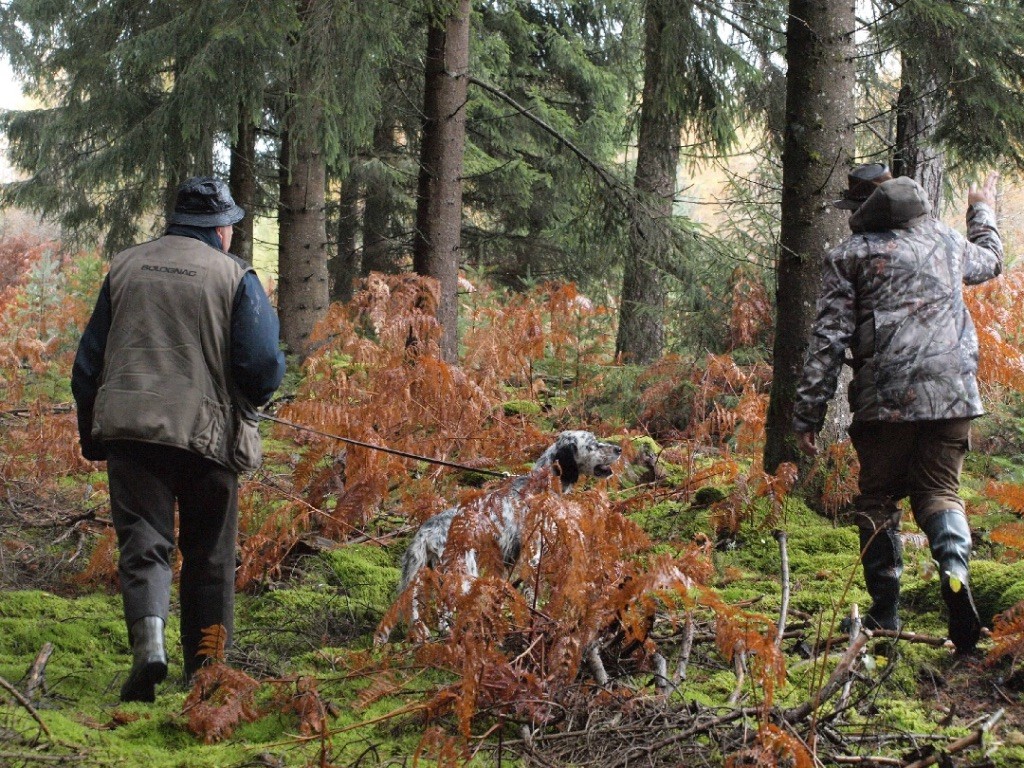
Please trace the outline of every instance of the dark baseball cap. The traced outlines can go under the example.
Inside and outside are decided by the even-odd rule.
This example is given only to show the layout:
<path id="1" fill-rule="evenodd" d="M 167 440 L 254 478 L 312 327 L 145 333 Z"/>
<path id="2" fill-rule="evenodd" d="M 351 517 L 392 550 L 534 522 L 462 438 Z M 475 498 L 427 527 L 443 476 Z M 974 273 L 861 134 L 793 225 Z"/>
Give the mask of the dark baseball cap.
<path id="1" fill-rule="evenodd" d="M 887 165 L 880 163 L 858 165 L 848 173 L 848 188 L 843 193 L 843 197 L 832 203 L 834 207 L 847 210 L 856 210 L 882 182 L 893 178 Z"/>
<path id="2" fill-rule="evenodd" d="M 241 220 L 245 214 L 244 210 L 235 204 L 228 187 L 223 181 L 210 177 L 193 177 L 182 183 L 177 192 L 174 212 L 170 216 L 169 223 L 196 226 L 212 227 L 231 225 Z"/>

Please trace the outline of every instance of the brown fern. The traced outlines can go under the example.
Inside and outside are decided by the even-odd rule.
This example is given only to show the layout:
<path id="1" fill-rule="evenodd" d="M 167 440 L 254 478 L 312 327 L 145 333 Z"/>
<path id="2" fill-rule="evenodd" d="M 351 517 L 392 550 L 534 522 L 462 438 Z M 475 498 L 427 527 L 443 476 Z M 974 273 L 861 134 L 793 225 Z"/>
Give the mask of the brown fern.
<path id="1" fill-rule="evenodd" d="M 185 717 L 188 730 L 208 744 L 217 742 L 229 737 L 240 724 L 257 720 L 262 715 L 254 699 L 260 684 L 249 676 L 222 663 L 216 662 L 202 667 L 193 676 L 193 686 L 184 703 L 182 713 Z"/>
<path id="2" fill-rule="evenodd" d="M 101 588 L 109 592 L 116 592 L 119 588 L 119 578 L 117 570 L 117 539 L 115 530 L 111 527 L 105 529 L 96 543 L 92 553 L 84 569 L 72 579 L 79 585 L 95 588 Z"/>
<path id="3" fill-rule="evenodd" d="M 212 625 L 201 630 L 201 639 L 197 654 L 205 659 L 223 662 L 225 658 L 228 635 L 226 627 L 220 624 Z"/>
<path id="4" fill-rule="evenodd" d="M 1016 665 L 1024 652 L 1024 600 L 1006 611 L 994 617 L 991 636 L 994 644 L 986 656 L 986 663 L 990 666 L 1009 656 L 1012 664 Z"/>
<path id="5" fill-rule="evenodd" d="M 994 543 L 999 544 L 1007 548 L 1010 558 L 1020 558 L 1024 553 L 1024 523 L 1007 523 L 996 527 L 990 533 L 990 540 Z"/>

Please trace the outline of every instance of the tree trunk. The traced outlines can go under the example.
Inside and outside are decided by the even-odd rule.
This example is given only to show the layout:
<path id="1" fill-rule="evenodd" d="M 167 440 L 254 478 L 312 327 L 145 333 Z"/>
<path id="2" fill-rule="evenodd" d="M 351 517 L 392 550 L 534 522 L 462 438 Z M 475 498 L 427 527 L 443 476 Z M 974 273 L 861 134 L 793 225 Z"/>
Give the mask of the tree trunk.
<path id="1" fill-rule="evenodd" d="M 309 337 L 316 323 L 325 316 L 329 301 L 328 286 L 325 203 L 326 187 L 326 170 L 323 154 L 310 138 L 294 140 L 286 130 L 281 139 L 279 236 L 279 278 L 278 301 L 282 337 L 289 351 L 303 357 L 308 353 Z"/>
<path id="2" fill-rule="evenodd" d="M 625 258 L 616 347 L 616 354 L 629 363 L 647 364 L 657 359 L 663 351 L 665 334 L 663 317 L 666 297 L 660 264 L 670 243 L 667 236 L 668 220 L 671 216 L 676 187 L 682 114 L 675 108 L 666 75 L 668 64 L 665 58 L 671 41 L 665 40 L 666 14 L 690 12 L 686 3 L 677 8 L 676 0 L 647 0 L 645 14 L 645 67 L 634 188 L 646 211 L 632 217 L 628 249 Z"/>
<path id="3" fill-rule="evenodd" d="M 912 57 L 902 54 L 901 88 L 898 97 L 896 111 L 896 145 L 893 152 L 892 171 L 894 176 L 908 176 L 919 182 L 926 191 L 932 204 L 932 215 L 937 218 L 942 214 L 945 159 L 943 152 L 933 142 L 935 130 L 941 116 L 941 106 L 936 97 L 938 93 L 937 82 L 934 74 L 923 71 Z"/>
<path id="4" fill-rule="evenodd" d="M 237 138 L 230 149 L 229 187 L 234 201 L 245 210 L 245 217 L 235 225 L 230 249 L 231 253 L 251 264 L 253 263 L 253 248 L 254 214 L 257 190 L 255 166 L 256 162 L 256 127 L 243 117 L 239 122 Z"/>
<path id="5" fill-rule="evenodd" d="M 787 115 L 783 154 L 783 184 L 780 241 L 776 290 L 777 318 L 774 349 L 774 373 L 767 419 L 764 467 L 773 473 L 782 462 L 795 461 L 798 455 L 792 435 L 793 404 L 814 317 L 822 255 L 848 235 L 846 215 L 828 205 L 845 187 L 852 150 L 855 78 L 852 56 L 852 37 L 855 24 L 853 0 L 790 0 L 787 30 Z"/>
<path id="6" fill-rule="evenodd" d="M 441 355 L 447 362 L 455 362 L 457 358 L 457 280 L 461 244 L 462 180 L 469 53 L 470 0 L 458 0 L 457 10 L 443 23 L 434 20 L 429 26 L 425 69 L 424 110 L 414 243 L 414 268 L 418 274 L 430 276 L 439 281 L 441 294 L 436 317 L 443 328 Z"/>
<path id="7" fill-rule="evenodd" d="M 367 178 L 365 205 L 363 215 L 363 247 L 362 274 L 366 275 L 373 271 L 389 273 L 396 271 L 390 251 L 389 225 L 393 201 L 390 182 L 383 174 L 377 173 Z M 394 151 L 393 127 L 389 124 L 381 124 L 376 127 L 374 133 L 374 155 L 379 158 L 390 156 Z"/>
<path id="8" fill-rule="evenodd" d="M 337 253 L 329 260 L 330 282 L 330 298 L 332 302 L 349 302 L 353 296 L 353 283 L 359 273 L 359 252 L 356 241 L 358 218 L 358 201 L 359 185 L 354 172 L 350 170 L 348 177 L 343 180 L 339 200 L 339 215 L 337 233 Z"/>

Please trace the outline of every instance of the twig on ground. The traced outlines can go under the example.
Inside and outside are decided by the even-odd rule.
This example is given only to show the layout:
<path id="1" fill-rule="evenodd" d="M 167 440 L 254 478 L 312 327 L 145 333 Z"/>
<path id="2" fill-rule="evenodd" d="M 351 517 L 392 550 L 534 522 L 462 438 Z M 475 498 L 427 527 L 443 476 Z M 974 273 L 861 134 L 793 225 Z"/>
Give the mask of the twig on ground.
<path id="1" fill-rule="evenodd" d="M 782 715 L 785 720 L 790 723 L 802 720 L 816 710 L 836 692 L 845 682 L 851 673 L 853 664 L 872 634 L 863 629 L 856 637 L 840 660 L 829 679 L 810 699 L 802 704 L 784 711 Z"/>
<path id="2" fill-rule="evenodd" d="M 685 680 L 687 676 L 687 669 L 694 642 L 695 630 L 695 625 L 692 612 L 688 611 L 685 620 L 683 634 L 683 639 L 679 654 L 679 656 L 673 682 L 677 685 Z"/>
<path id="3" fill-rule="evenodd" d="M 678 731 L 667 737 L 648 745 L 638 745 L 626 752 L 619 761 L 613 764 L 609 768 L 626 768 L 630 765 L 642 764 L 641 755 L 651 756 L 663 749 L 674 744 L 692 739 L 695 735 L 712 730 L 722 725 L 730 723 L 749 714 L 756 714 L 759 710 L 742 708 L 733 710 L 722 716 L 694 724 L 687 729 Z"/>
<path id="4" fill-rule="evenodd" d="M 944 647 L 948 642 L 946 638 L 899 630 L 876 629 L 871 631 L 873 637 L 877 638 L 881 637 L 897 639 L 902 641 L 928 645 L 936 647 Z M 833 643 L 847 640 L 851 637 L 852 633 L 848 634 L 843 634 L 833 635 L 825 640 Z"/>
<path id="5" fill-rule="evenodd" d="M 9 692 L 18 702 L 32 717 L 39 725 L 42 731 L 48 738 L 52 739 L 52 735 L 45 723 L 40 717 L 32 705 L 15 687 L 2 677 L 0 677 L 0 686 Z"/>
<path id="6" fill-rule="evenodd" d="M 23 753 L 0 751 L 0 764 L 7 765 L 15 765 L 20 763 L 26 765 L 34 762 L 52 764 L 66 765 L 73 762 L 82 762 L 90 756 L 84 755 L 75 755 L 71 754 L 51 755 L 35 753 Z"/>
<path id="7" fill-rule="evenodd" d="M 948 755 L 955 754 L 975 744 L 982 745 L 986 736 L 1003 717 L 1005 710 L 1001 707 L 977 729 L 973 732 L 948 744 L 945 748 L 936 751 L 932 754 L 907 764 L 903 768 L 923 768 L 938 763 L 942 755 Z"/>
<path id="8" fill-rule="evenodd" d="M 26 698 L 31 699 L 35 694 L 37 690 L 44 693 L 46 689 L 45 674 L 45 667 L 54 649 L 52 642 L 45 642 L 36 657 L 29 671 L 25 691 Z"/>
<path id="9" fill-rule="evenodd" d="M 894 758 L 875 756 L 831 755 L 829 759 L 833 762 L 846 765 L 877 766 L 901 766 L 902 762 L 899 758 Z"/>
<path id="10" fill-rule="evenodd" d="M 776 649 L 781 647 L 786 627 L 790 593 L 790 580 L 787 541 L 787 533 L 781 529 L 777 529 L 772 533 L 779 545 L 781 564 L 781 601 L 776 640 Z"/>
<path id="11" fill-rule="evenodd" d="M 746 653 L 741 651 L 735 651 L 733 659 L 734 672 L 736 677 L 736 685 L 732 693 L 727 700 L 727 704 L 734 705 L 739 701 L 745 681 Z"/>
<path id="12" fill-rule="evenodd" d="M 657 652 L 652 655 L 652 660 L 654 668 L 654 683 L 656 691 L 660 694 L 667 694 L 671 689 L 671 682 L 668 678 L 667 665 L 667 660 L 662 654 Z"/>
<path id="13" fill-rule="evenodd" d="M 858 637 L 862 626 L 859 612 L 859 608 L 857 604 L 853 603 L 850 610 L 850 636 L 854 638 Z M 837 709 L 843 708 L 848 701 L 852 690 L 853 677 L 851 676 L 846 681 L 843 686 L 841 694 L 837 704 Z"/>

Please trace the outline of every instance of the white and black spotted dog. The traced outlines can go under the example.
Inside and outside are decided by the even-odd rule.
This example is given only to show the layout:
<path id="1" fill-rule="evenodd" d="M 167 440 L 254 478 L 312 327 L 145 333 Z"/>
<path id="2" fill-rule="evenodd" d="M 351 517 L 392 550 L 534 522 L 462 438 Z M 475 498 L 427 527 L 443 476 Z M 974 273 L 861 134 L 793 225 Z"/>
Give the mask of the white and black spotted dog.
<path id="1" fill-rule="evenodd" d="M 608 477 L 613 473 L 612 464 L 621 456 L 621 447 L 612 443 L 602 442 L 590 431 L 574 430 L 561 432 L 555 442 L 539 457 L 530 473 L 515 478 L 511 484 L 487 495 L 481 500 L 488 513 L 488 524 L 493 533 L 506 569 L 511 570 L 519 558 L 523 543 L 523 523 L 527 508 L 523 498 L 523 492 L 537 473 L 549 467 L 556 466 L 563 493 L 568 493 L 581 476 Z M 403 595 L 423 568 L 437 568 L 441 563 L 453 521 L 466 510 L 456 505 L 427 520 L 417 531 L 402 558 L 398 594 Z M 469 581 L 479 575 L 475 550 L 469 549 L 465 554 L 463 577 Z M 418 624 L 418 596 L 412 595 L 411 624 Z M 382 629 L 377 642 L 385 642 L 391 629 Z M 502 495 L 497 504 L 493 498 L 496 493 Z"/>

